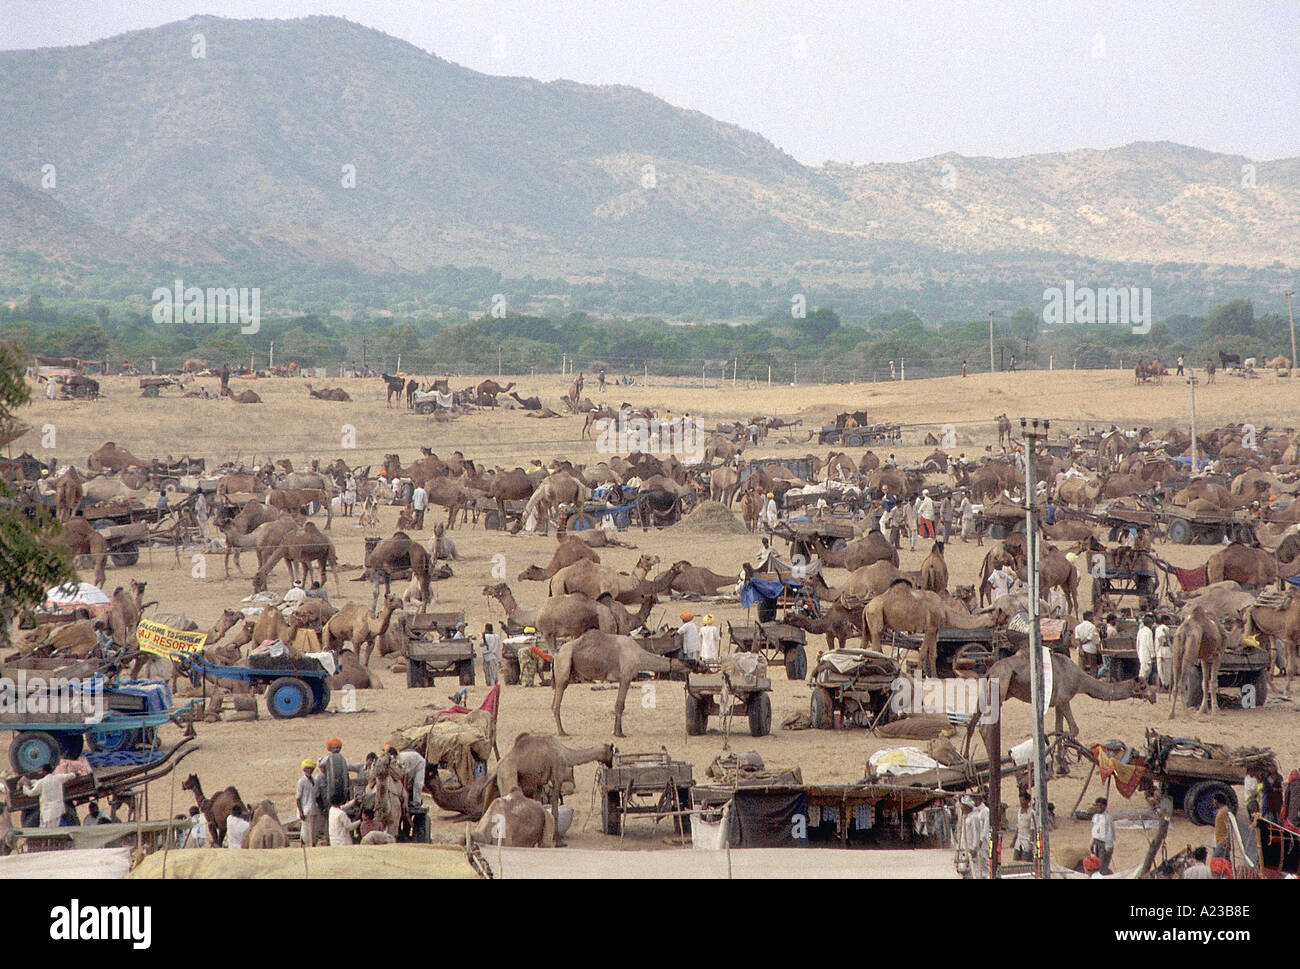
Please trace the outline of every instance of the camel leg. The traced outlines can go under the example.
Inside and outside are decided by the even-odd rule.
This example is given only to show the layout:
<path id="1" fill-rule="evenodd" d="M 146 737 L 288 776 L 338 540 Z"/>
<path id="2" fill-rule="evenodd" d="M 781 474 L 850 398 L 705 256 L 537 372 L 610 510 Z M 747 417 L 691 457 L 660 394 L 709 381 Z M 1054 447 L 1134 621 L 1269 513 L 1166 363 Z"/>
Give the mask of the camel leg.
<path id="1" fill-rule="evenodd" d="M 1170 713 L 1168 719 L 1173 720 L 1175 716 L 1180 688 L 1185 676 L 1185 671 L 1183 667 L 1183 659 L 1181 651 L 1176 650 L 1172 661 L 1171 705 Z"/>
<path id="2" fill-rule="evenodd" d="M 1068 723 L 1068 731 L 1070 736 L 1077 737 L 1079 733 L 1079 727 L 1072 713 L 1069 701 L 1067 700 L 1057 705 L 1058 725 L 1059 730 L 1059 721 L 1062 714 Z"/>
<path id="3" fill-rule="evenodd" d="M 561 680 L 558 674 L 558 670 L 553 670 L 553 683 L 554 693 L 552 705 L 554 719 L 555 719 L 557 735 L 561 737 L 568 736 L 562 725 L 560 717 L 560 710 L 563 696 L 568 684 L 567 679 Z"/>
<path id="4" fill-rule="evenodd" d="M 624 711 L 626 698 L 630 685 L 630 679 L 620 680 L 615 709 L 615 724 L 614 735 L 619 738 L 623 738 L 626 736 L 622 727 L 622 719 Z"/>

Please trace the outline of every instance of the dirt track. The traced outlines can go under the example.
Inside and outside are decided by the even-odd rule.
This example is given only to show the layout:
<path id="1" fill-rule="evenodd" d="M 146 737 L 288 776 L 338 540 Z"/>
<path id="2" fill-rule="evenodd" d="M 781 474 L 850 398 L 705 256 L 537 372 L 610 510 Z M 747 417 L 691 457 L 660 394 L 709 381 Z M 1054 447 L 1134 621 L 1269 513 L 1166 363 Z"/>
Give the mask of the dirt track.
<path id="1" fill-rule="evenodd" d="M 312 457 L 379 466 L 385 453 L 396 451 L 408 462 L 423 444 L 442 455 L 458 449 L 481 464 L 511 466 L 558 455 L 585 463 L 599 459 L 591 441 L 579 441 L 580 419 L 531 420 L 518 411 L 478 412 L 446 425 L 386 405 L 380 379 L 342 381 L 353 403 L 310 400 L 302 380 L 249 380 L 266 403 L 140 398 L 135 379 L 108 378 L 99 402 L 50 402 L 40 396 L 22 417 L 36 429 L 10 449 L 50 456 L 40 446 L 43 425 L 54 424 L 58 456 L 83 466 L 86 453 L 110 439 L 144 458 L 188 453 L 208 460 L 290 458 L 299 466 Z M 809 431 L 838 410 L 868 408 L 873 419 L 932 426 L 908 431 L 899 459 L 918 458 L 932 449 L 921 444 L 924 432 L 952 422 L 963 451 L 976 456 L 996 437 L 994 415 L 1046 416 L 1065 429 L 1090 421 L 1165 427 L 1185 424 L 1189 390 L 1180 380 L 1135 388 L 1131 371 L 983 375 L 906 383 L 754 388 L 679 386 L 612 388 L 602 397 L 590 379 L 585 392 L 594 399 L 690 414 L 706 423 L 770 412 L 805 421 L 788 435 L 778 431 L 750 455 L 825 453 L 826 448 L 803 443 Z M 431 690 L 411 691 L 376 658 L 386 689 L 359 693 L 360 711 L 298 720 L 200 725 L 200 750 L 184 762 L 211 789 L 234 783 L 248 802 L 270 796 L 289 817 L 300 759 L 322 753 L 325 738 L 337 734 L 354 760 L 382 744 L 393 727 L 418 720 L 456 688 L 451 678 Z M 1213 720 L 1182 714 L 1170 725 L 1165 697 L 1158 708 L 1134 701 L 1107 704 L 1082 698 L 1073 705 L 1085 743 L 1117 737 L 1140 746 L 1145 726 L 1231 745 L 1273 746 L 1285 771 L 1300 762 L 1300 723 L 1290 702 L 1252 711 L 1225 709 Z M 869 753 L 888 744 L 862 730 L 786 732 L 778 724 L 808 704 L 808 687 L 775 670 L 772 736 L 754 739 L 737 722 L 732 750 L 757 750 L 770 766 L 800 766 L 806 781 L 848 782 L 861 778 Z M 545 589 L 513 578 L 526 566 L 547 561 L 554 539 L 487 532 L 480 527 L 453 533 L 462 556 L 453 579 L 437 584 L 439 607 L 465 609 L 475 635 L 502 612 L 480 596 L 496 554 L 504 554 L 509 582 L 524 605 L 537 605 Z M 206 578 L 194 579 L 188 552 L 178 566 L 170 550 L 157 549 L 132 569 L 109 569 L 107 591 L 136 577 L 149 582 L 147 598 L 160 600 L 162 612 L 185 612 L 204 626 L 252 590 L 248 577 L 223 579 L 220 557 L 208 557 Z M 660 682 L 650 694 L 630 693 L 623 750 L 650 751 L 665 745 L 673 755 L 693 761 L 697 779 L 724 745 L 716 726 L 706 737 L 686 738 L 681 686 Z M 677 528 L 625 535 L 638 548 L 601 550 L 601 560 L 627 570 L 643 552 L 657 554 L 665 564 L 683 558 L 728 574 L 756 556 L 756 537 Z M 1196 390 L 1199 427 L 1236 420 L 1283 426 L 1292 419 L 1297 389 L 1271 375 L 1252 381 L 1226 377 Z M 613 691 L 580 684 L 565 695 L 565 720 L 575 746 L 611 739 Z M 521 730 L 552 731 L 551 690 L 507 687 L 499 725 L 504 749 Z M 570 843 L 583 848 L 617 848 L 621 843 L 598 833 L 590 811 L 593 767 L 581 767 L 573 805 L 577 812 Z M 364 535 L 354 520 L 336 518 L 332 532 L 342 564 L 360 567 Z M 970 582 L 984 550 L 955 541 L 948 557 L 953 584 Z M 521 381 L 521 395 L 537 394 L 555 410 L 569 381 L 550 377 Z M 154 817 L 187 809 L 188 795 L 156 784 L 149 794 Z M 1146 843 L 1141 831 L 1119 831 L 1115 867 L 1136 864 Z M 1066 821 L 1053 836 L 1056 850 L 1085 848 L 1087 824 Z M 1169 838 L 1173 848 L 1210 841 L 1210 830 L 1191 826 L 1179 815 Z M 1004 719 L 1007 746 L 1028 734 L 1027 706 L 1013 703 Z M 644 822 L 631 828 L 622 847 L 655 847 L 668 832 Z M 1081 777 L 1053 782 L 1050 795 L 1062 816 L 1075 801 Z M 1161 545 L 1158 553 L 1181 566 L 1200 564 L 1210 549 Z M 721 624 L 745 618 L 737 605 L 690 604 L 697 615 L 710 610 Z M 348 581 L 356 569 L 344 573 L 343 597 L 369 601 L 369 586 Z M 379 534 L 391 534 L 397 509 L 383 506 Z M 902 568 L 917 568 L 925 549 L 902 552 Z M 1115 797 L 1111 806 L 1118 815 L 1145 805 Z M 683 604 L 657 606 L 655 619 L 675 618 Z M 438 821 L 434 836 L 459 837 L 458 826 Z M 355 429 L 355 452 L 340 447 L 350 427 Z M 487 692 L 481 682 L 471 690 L 471 706 Z M 288 580 L 279 569 L 271 587 L 282 591 Z M 467 377 L 451 380 L 457 388 L 478 380 Z M 845 574 L 831 569 L 832 585 Z"/>

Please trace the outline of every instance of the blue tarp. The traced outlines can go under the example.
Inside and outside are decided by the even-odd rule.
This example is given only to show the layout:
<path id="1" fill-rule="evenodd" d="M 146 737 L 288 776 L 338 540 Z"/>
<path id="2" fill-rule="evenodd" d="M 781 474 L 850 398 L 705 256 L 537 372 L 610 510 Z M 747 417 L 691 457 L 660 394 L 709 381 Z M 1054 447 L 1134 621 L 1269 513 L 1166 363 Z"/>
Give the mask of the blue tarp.
<path id="1" fill-rule="evenodd" d="M 1300 576 L 1286 577 L 1286 582 L 1287 582 L 1293 585 L 1300 586 Z"/>
<path id="2" fill-rule="evenodd" d="M 1174 459 L 1181 464 L 1190 466 L 1192 462 L 1190 455 L 1186 456 L 1179 456 Z M 1197 465 L 1198 468 L 1202 468 L 1206 467 L 1211 463 L 1208 459 L 1198 458 Z"/>
<path id="3" fill-rule="evenodd" d="M 740 602 L 742 608 L 749 608 L 762 599 L 776 599 L 780 597 L 786 585 L 797 587 L 798 583 L 750 578 L 741 589 Z"/>

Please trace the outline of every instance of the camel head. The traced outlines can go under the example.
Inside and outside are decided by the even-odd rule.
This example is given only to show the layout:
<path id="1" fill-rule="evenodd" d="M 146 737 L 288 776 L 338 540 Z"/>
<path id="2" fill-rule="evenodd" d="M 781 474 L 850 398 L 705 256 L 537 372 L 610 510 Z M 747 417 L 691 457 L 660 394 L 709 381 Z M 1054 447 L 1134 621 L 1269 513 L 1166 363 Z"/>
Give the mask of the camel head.
<path id="1" fill-rule="evenodd" d="M 181 785 L 182 790 L 191 791 L 200 791 L 201 789 L 197 774 L 191 772 Z"/>
<path id="2" fill-rule="evenodd" d="M 481 592 L 486 597 L 499 599 L 509 594 L 510 590 L 505 583 L 499 583 L 495 585 L 485 586 Z"/>

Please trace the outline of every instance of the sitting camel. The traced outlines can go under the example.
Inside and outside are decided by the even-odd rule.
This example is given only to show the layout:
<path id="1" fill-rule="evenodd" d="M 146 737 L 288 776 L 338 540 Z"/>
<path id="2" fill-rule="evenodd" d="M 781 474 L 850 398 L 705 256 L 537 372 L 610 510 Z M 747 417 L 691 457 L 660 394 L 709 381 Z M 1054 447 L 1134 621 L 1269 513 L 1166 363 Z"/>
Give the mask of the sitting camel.
<path id="1" fill-rule="evenodd" d="M 329 678 L 331 690 L 338 690 L 348 687 L 355 689 L 384 689 L 377 675 L 359 661 L 354 650 L 344 647 L 338 654 L 338 671 Z"/>
<path id="2" fill-rule="evenodd" d="M 559 542 L 549 562 L 545 568 L 534 565 L 521 572 L 518 576 L 519 581 L 545 581 L 550 579 L 560 570 L 579 561 L 585 560 L 600 564 L 600 557 L 591 547 L 576 537 L 570 536 Z"/>
<path id="3" fill-rule="evenodd" d="M 621 726 L 626 697 L 632 680 L 639 672 L 686 672 L 690 668 L 682 661 L 661 656 L 643 649 L 632 637 L 605 633 L 598 630 L 589 630 L 576 639 L 564 644 L 555 656 L 553 671 L 553 710 L 558 736 L 567 736 L 561 723 L 560 710 L 565 690 L 569 684 L 579 679 L 590 682 L 617 681 L 619 685 L 615 706 L 614 733 L 615 737 L 626 737 Z"/>
<path id="4" fill-rule="evenodd" d="M 1199 662 L 1201 667 L 1203 694 L 1199 713 L 1218 713 L 1217 696 L 1219 666 L 1226 647 L 1227 635 L 1222 625 L 1203 608 L 1198 606 L 1193 608 L 1174 633 L 1172 641 L 1172 679 L 1170 720 L 1174 718 L 1179 695 L 1192 663 Z"/>
<path id="5" fill-rule="evenodd" d="M 481 778 L 477 778 L 468 784 L 453 788 L 444 787 L 440 771 L 436 765 L 431 764 L 427 767 L 425 789 L 440 808 L 458 815 L 463 815 L 474 821 L 480 820 L 484 812 L 486 804 L 485 793 L 491 784 L 495 792 L 495 773 Z"/>
<path id="6" fill-rule="evenodd" d="M 671 591 L 694 597 L 716 596 L 720 588 L 736 585 L 736 576 L 719 575 L 706 567 L 694 566 L 683 560 L 679 564 L 682 569 L 672 581 Z"/>
<path id="7" fill-rule="evenodd" d="M 492 801 L 472 835 L 472 841 L 482 844 L 501 844 L 511 847 L 554 847 L 556 843 L 556 822 L 554 816 L 541 803 L 526 796 L 517 786 L 504 797 L 498 797 Z"/>
<path id="8" fill-rule="evenodd" d="M 558 738 L 525 732 L 517 737 L 514 745 L 499 762 L 494 777 L 490 779 L 483 796 L 484 803 L 500 796 L 500 791 L 520 788 L 528 796 L 551 804 L 553 811 L 561 804 L 564 785 L 573 781 L 573 768 L 586 763 L 596 762 L 609 766 L 613 765 L 614 747 L 609 743 L 588 748 L 569 748 L 560 743 Z"/>
<path id="9" fill-rule="evenodd" d="M 251 825 L 244 837 L 244 847 L 250 849 L 269 849 L 287 847 L 287 835 L 278 818 L 274 804 L 270 799 L 264 799 L 254 813 Z"/>

